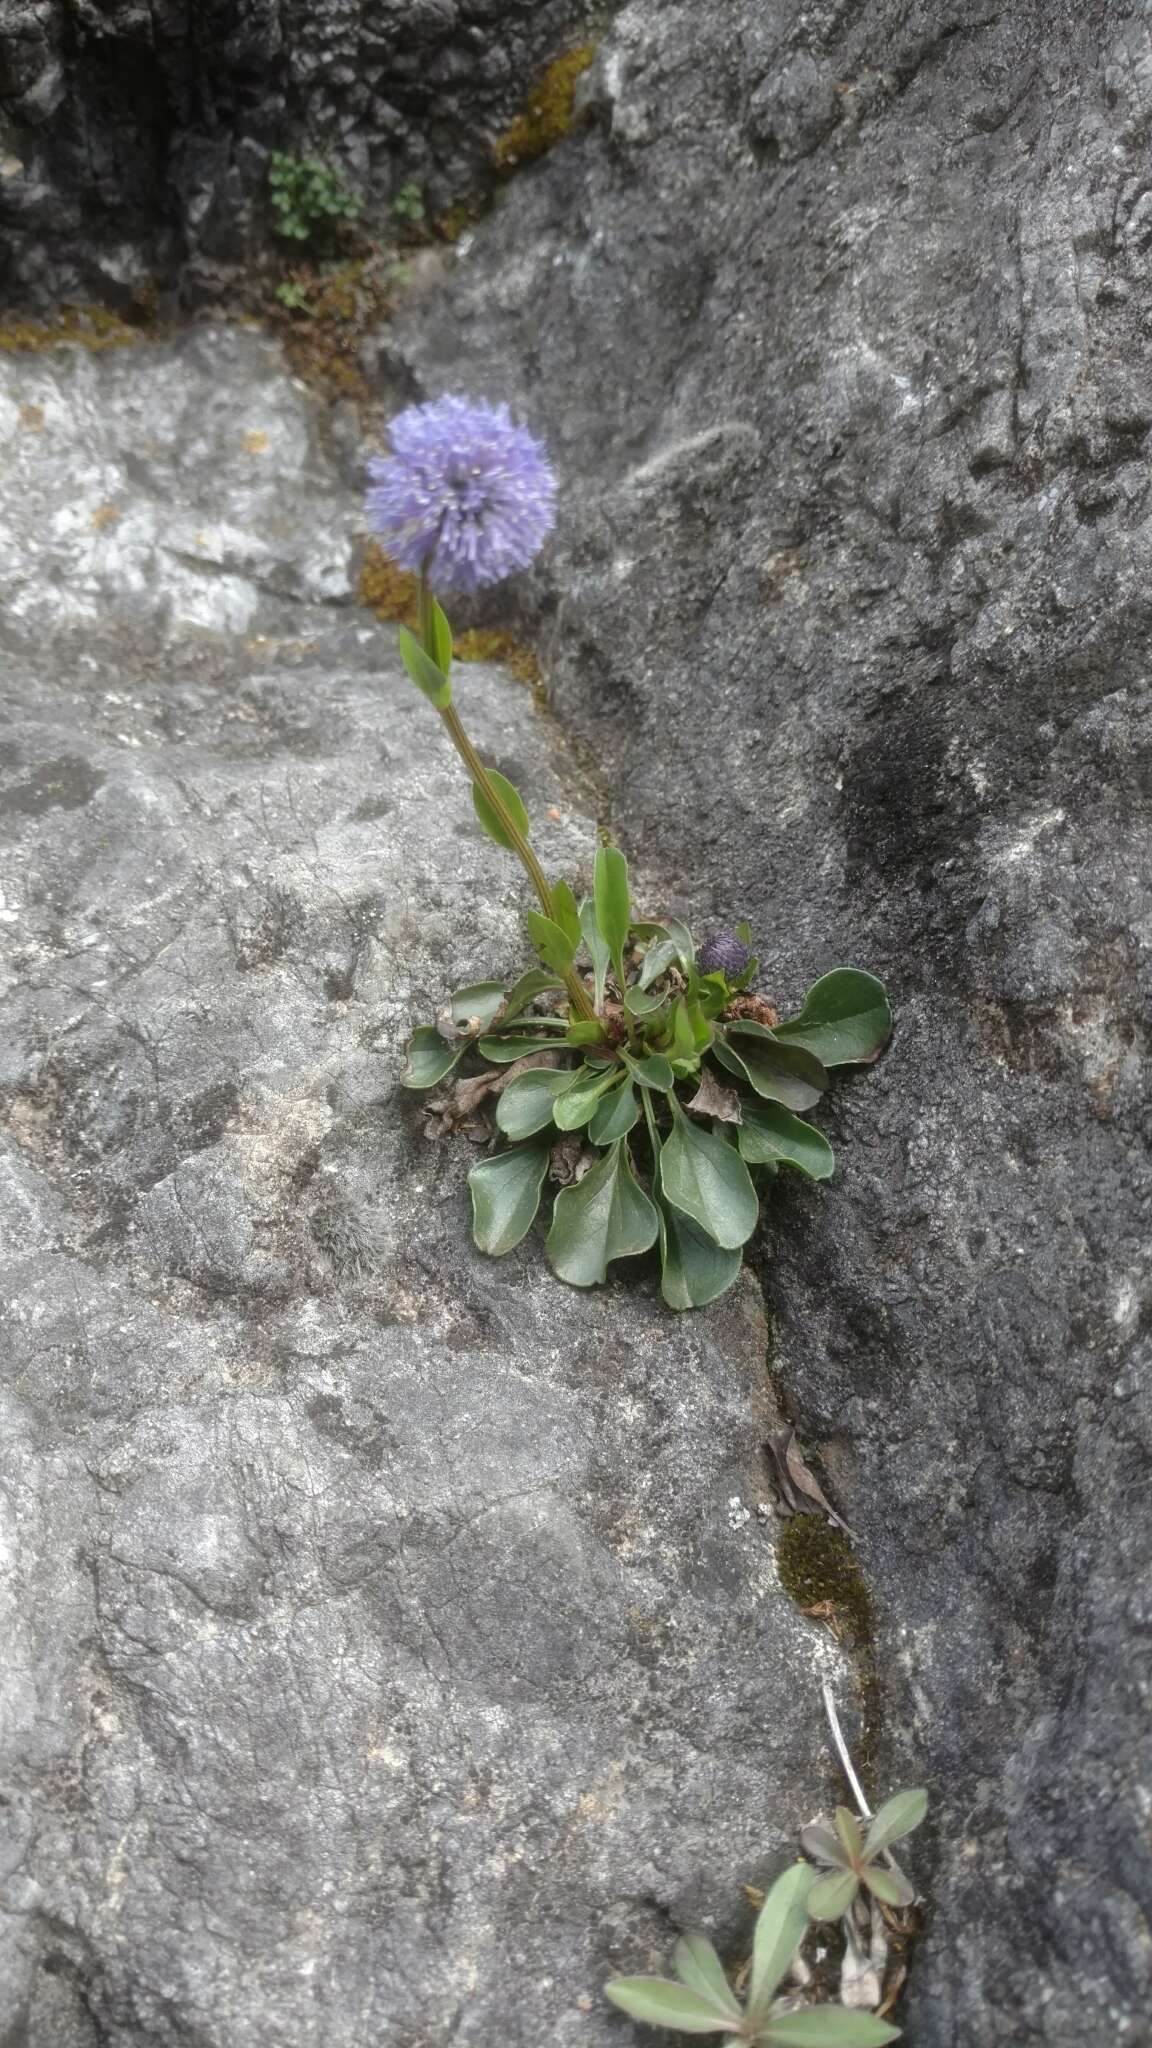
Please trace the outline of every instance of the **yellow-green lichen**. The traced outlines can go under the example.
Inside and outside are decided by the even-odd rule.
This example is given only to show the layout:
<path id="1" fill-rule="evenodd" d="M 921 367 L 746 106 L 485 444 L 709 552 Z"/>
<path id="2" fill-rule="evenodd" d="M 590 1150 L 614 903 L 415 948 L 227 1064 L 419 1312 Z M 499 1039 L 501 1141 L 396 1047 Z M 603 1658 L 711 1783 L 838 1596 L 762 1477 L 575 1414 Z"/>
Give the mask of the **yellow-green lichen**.
<path id="1" fill-rule="evenodd" d="M 829 1622 L 837 1634 L 855 1649 L 865 1649 L 872 1639 L 873 1620 L 870 1596 L 846 1534 L 819 1516 L 800 1513 L 786 1523 L 777 1545 L 777 1566 L 782 1586 L 800 1610 Z"/>
<path id="2" fill-rule="evenodd" d="M 77 344 L 96 352 L 138 344 L 147 338 L 142 326 L 130 324 L 106 309 L 96 306 L 65 306 L 57 313 L 42 321 L 30 320 L 7 321 L 0 326 L 0 352 L 19 353 L 49 349 L 68 344 Z"/>
<path id="3" fill-rule="evenodd" d="M 530 97 L 525 108 L 493 146 L 493 161 L 498 171 L 507 172 L 544 154 L 569 132 L 574 121 L 576 88 L 579 79 L 593 61 L 597 45 L 588 42 L 555 59 L 548 67 Z"/>
<path id="4" fill-rule="evenodd" d="M 535 694 L 543 688 L 541 671 L 536 657 L 532 650 L 516 640 L 512 634 L 502 629 L 470 629 L 457 636 L 454 642 L 454 653 L 457 659 L 466 662 L 496 662 L 506 667 L 515 678 L 529 686 Z"/>
<path id="5" fill-rule="evenodd" d="M 372 542 L 367 546 L 360 573 L 358 591 L 359 601 L 373 611 L 379 620 L 399 622 L 415 629 L 418 618 L 418 580 L 413 574 L 400 568 L 389 559 L 377 543 Z"/>

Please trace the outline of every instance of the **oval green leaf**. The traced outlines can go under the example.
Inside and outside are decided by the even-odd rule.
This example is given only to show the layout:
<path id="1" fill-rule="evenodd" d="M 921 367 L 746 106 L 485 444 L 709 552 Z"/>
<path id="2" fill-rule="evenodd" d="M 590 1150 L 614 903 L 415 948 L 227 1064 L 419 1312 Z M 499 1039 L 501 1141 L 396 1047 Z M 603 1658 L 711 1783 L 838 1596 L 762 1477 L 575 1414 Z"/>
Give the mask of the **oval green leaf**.
<path id="1" fill-rule="evenodd" d="M 542 1184 L 550 1156 L 550 1143 L 545 1139 L 537 1139 L 481 1160 L 468 1176 L 472 1199 L 474 1240 L 480 1249 L 492 1256 L 502 1256 L 519 1244 L 531 1226 L 539 1205 Z"/>
<path id="2" fill-rule="evenodd" d="M 806 1902 L 812 1879 L 811 1867 L 799 1861 L 780 1875 L 769 1891 L 756 1923 L 748 2001 L 748 2015 L 753 2021 L 762 2019 L 807 1930 L 808 1918 Z"/>
<path id="3" fill-rule="evenodd" d="M 807 1912 L 813 1919 L 832 1920 L 840 1918 L 848 1908 L 858 1889 L 858 1880 L 854 1872 L 836 1872 L 817 1879 L 807 1896 Z"/>
<path id="4" fill-rule="evenodd" d="M 722 1064 L 747 1080 L 756 1092 L 766 1099 L 777 1101 L 793 1111 L 801 1111 L 815 1104 L 828 1085 L 827 1072 L 817 1057 L 800 1045 L 779 1043 L 772 1032 L 749 1021 L 717 1030 L 714 1049 Z"/>
<path id="5" fill-rule="evenodd" d="M 660 1157 L 660 1180 L 665 1199 L 693 1221 L 722 1248 L 735 1249 L 743 1245 L 755 1230 L 758 1214 L 758 1198 L 744 1162 L 727 1140 L 689 1121 L 671 1096 L 674 1120 L 672 1131 L 663 1144 Z"/>
<path id="6" fill-rule="evenodd" d="M 670 1309 L 680 1312 L 704 1306 L 721 1296 L 738 1278 L 743 1262 L 742 1250 L 721 1248 L 687 1216 L 675 1209 L 657 1189 L 660 1223 L 660 1243 L 662 1266 L 661 1294 Z"/>
<path id="7" fill-rule="evenodd" d="M 773 2044 L 773 2048 L 881 2048 L 900 2037 L 900 2030 L 872 2014 L 829 2006 L 783 2015 L 767 2023 L 758 2036 L 760 2043 Z"/>
<path id="8" fill-rule="evenodd" d="M 676 1975 L 682 1983 L 726 2012 L 727 2016 L 738 2024 L 742 2018 L 741 2007 L 730 1986 L 719 1957 L 711 1941 L 701 1933 L 689 1933 L 677 1942 L 674 1952 L 674 1967 Z"/>
<path id="9" fill-rule="evenodd" d="M 920 1826 L 928 1810 L 928 1794 L 922 1787 L 898 1791 L 878 1809 L 868 1829 L 864 1852 L 871 1858 L 895 1841 L 903 1839 Z"/>
<path id="10" fill-rule="evenodd" d="M 561 878 L 551 886 L 554 921 L 569 940 L 574 955 L 581 941 L 580 914 L 572 891 L 567 881 Z"/>
<path id="11" fill-rule="evenodd" d="M 525 913 L 525 921 L 532 943 L 547 967 L 562 976 L 571 966 L 575 949 L 571 941 L 555 922 L 540 912 L 530 910 Z"/>
<path id="12" fill-rule="evenodd" d="M 913 1903 L 915 1891 L 907 1879 L 891 1870 L 869 1865 L 864 1868 L 861 1874 L 863 1883 L 873 1895 L 893 1908 L 903 1908 Z"/>
<path id="13" fill-rule="evenodd" d="M 665 997 L 647 992 L 634 984 L 627 991 L 624 998 L 624 1008 L 630 1015 L 638 1018 L 647 1016 L 659 1010 L 663 1005 Z"/>
<path id="14" fill-rule="evenodd" d="M 625 1062 L 634 1080 L 641 1085 L 658 1093 L 667 1093 L 673 1086 L 675 1078 L 669 1061 L 661 1054 L 651 1054 L 640 1058 L 625 1055 Z"/>
<path id="15" fill-rule="evenodd" d="M 560 988 L 563 984 L 554 974 L 543 968 L 535 968 L 527 971 L 516 983 L 508 993 L 503 1012 L 502 1022 L 508 1022 L 519 1015 L 537 996 L 546 991 Z"/>
<path id="16" fill-rule="evenodd" d="M 586 1065 L 577 1070 L 575 1076 L 568 1076 L 568 1086 L 558 1095 L 553 1108 L 553 1119 L 559 1129 L 566 1131 L 577 1129 L 588 1123 L 595 1113 L 603 1096 L 617 1082 L 619 1070 L 614 1064 L 601 1070 Z"/>
<path id="17" fill-rule="evenodd" d="M 510 1140 L 519 1141 L 530 1137 L 552 1122 L 555 1096 L 570 1085 L 572 1076 L 568 1069 L 536 1068 L 512 1079 L 499 1096 L 496 1108 L 496 1121 L 499 1128 Z"/>
<path id="18" fill-rule="evenodd" d="M 676 941 L 669 937 L 655 939 L 648 946 L 641 968 L 639 979 L 639 988 L 646 989 L 680 959 L 681 951 Z"/>
<path id="19" fill-rule="evenodd" d="M 633 1176 L 625 1141 L 619 1140 L 581 1181 L 557 1194 L 547 1245 L 548 1256 L 558 1276 L 574 1285 L 587 1286 L 604 1282 L 608 1263 L 617 1258 L 638 1255 L 649 1249 L 658 1235 L 658 1216 L 654 1205 Z"/>
<path id="20" fill-rule="evenodd" d="M 508 1064 L 528 1054 L 546 1050 L 563 1049 L 564 1040 L 562 1034 L 545 1035 L 513 1034 L 507 1036 L 482 1038 L 477 1045 L 482 1057 L 494 1064 Z"/>
<path id="21" fill-rule="evenodd" d="M 451 1012 L 455 1025 L 464 1028 L 474 1019 L 479 1019 L 480 1029 L 489 1025 L 504 1006 L 505 998 L 503 985 L 497 983 L 479 983 L 457 990 L 450 997 Z"/>
<path id="22" fill-rule="evenodd" d="M 817 1180 L 829 1177 L 835 1168 L 833 1150 L 823 1134 L 779 1104 L 764 1101 L 752 1102 L 744 1098 L 742 1102 L 742 1122 L 737 1132 L 738 1149 L 747 1163 L 757 1165 L 781 1162 L 795 1167 Z"/>
<path id="23" fill-rule="evenodd" d="M 481 826 L 491 839 L 506 850 L 516 851 L 515 842 L 482 786 L 474 781 L 472 788 L 473 804 Z M 489 768 L 486 774 L 505 810 L 522 837 L 528 837 L 530 826 L 525 804 L 513 784 L 498 772 Z"/>
<path id="24" fill-rule="evenodd" d="M 414 1031 L 409 1041 L 407 1052 L 407 1063 L 402 1078 L 403 1086 L 416 1089 L 425 1089 L 433 1086 L 455 1067 L 465 1049 L 466 1041 L 452 1047 L 433 1026 L 421 1026 Z"/>
<path id="25" fill-rule="evenodd" d="M 683 2032 L 703 2034 L 727 2031 L 726 2022 L 730 2015 L 695 1990 L 663 1978 L 641 1977 L 611 1979 L 604 1987 L 606 1996 L 633 2019 Z"/>
<path id="26" fill-rule="evenodd" d="M 438 601 L 433 597 L 430 602 L 429 613 L 429 652 L 434 662 L 445 677 L 450 677 L 453 652 L 453 635 L 451 627 Z"/>
<path id="27" fill-rule="evenodd" d="M 589 1137 L 594 1144 L 606 1146 L 627 1135 L 638 1120 L 639 1110 L 632 1084 L 627 1082 L 598 1102 L 589 1126 Z"/>
<path id="28" fill-rule="evenodd" d="M 843 968 L 828 973 L 809 988 L 801 1012 L 776 1027 L 776 1035 L 815 1054 L 827 1066 L 875 1062 L 891 1034 L 892 1018 L 883 983 L 866 972 Z"/>
<path id="29" fill-rule="evenodd" d="M 601 935 L 609 950 L 620 988 L 624 987 L 624 954 L 629 932 L 630 902 L 627 863 L 619 849 L 610 846 L 598 848 L 594 870 L 594 897 L 596 920 Z"/>
<path id="30" fill-rule="evenodd" d="M 452 693 L 450 681 L 423 647 L 414 634 L 402 625 L 399 629 L 399 643 L 402 659 L 409 676 L 421 691 L 437 709 L 445 710 L 451 701 Z"/>

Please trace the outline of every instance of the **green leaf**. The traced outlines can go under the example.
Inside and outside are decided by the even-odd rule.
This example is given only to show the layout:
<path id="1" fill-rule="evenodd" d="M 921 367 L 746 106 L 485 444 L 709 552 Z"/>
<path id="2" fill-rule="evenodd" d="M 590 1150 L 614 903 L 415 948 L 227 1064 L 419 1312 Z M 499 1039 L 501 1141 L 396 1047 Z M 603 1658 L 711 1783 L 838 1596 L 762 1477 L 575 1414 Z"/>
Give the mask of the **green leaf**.
<path id="1" fill-rule="evenodd" d="M 661 1186 L 669 1202 L 699 1225 L 718 1245 L 731 1250 L 743 1245 L 755 1230 L 758 1214 L 758 1199 L 746 1166 L 733 1147 L 719 1136 L 690 1121 L 679 1108 L 674 1096 L 670 1096 L 674 1119 L 672 1132 L 663 1144 L 660 1159 Z"/>
<path id="2" fill-rule="evenodd" d="M 473 782 L 472 789 L 473 804 L 481 826 L 491 839 L 506 850 L 515 851 L 515 843 L 481 785 Z M 490 768 L 485 771 L 508 815 L 523 837 L 527 837 L 530 829 L 528 814 L 519 793 L 507 778 Z"/>
<path id="3" fill-rule="evenodd" d="M 639 1976 L 610 1980 L 604 1987 L 605 1995 L 633 2019 L 686 2032 L 700 2034 L 730 2031 L 725 2024 L 730 2015 L 694 1989 L 662 1978 Z"/>
<path id="4" fill-rule="evenodd" d="M 609 950 L 621 992 L 624 987 L 624 952 L 629 933 L 630 900 L 627 865 L 624 855 L 615 847 L 601 847 L 596 854 L 594 873 L 594 897 L 597 926 Z"/>
<path id="5" fill-rule="evenodd" d="M 811 1866 L 798 1861 L 779 1876 L 769 1891 L 756 1923 L 748 1997 L 748 2017 L 754 2021 L 762 2019 L 807 1930 L 808 1924 L 806 1901 L 812 1879 Z"/>
<path id="6" fill-rule="evenodd" d="M 911 1904 L 915 1896 L 914 1889 L 904 1877 L 888 1869 L 867 1865 L 861 1871 L 862 1881 L 875 1896 L 892 1907 L 903 1907 Z"/>
<path id="7" fill-rule="evenodd" d="M 820 1061 L 803 1046 L 778 1043 L 771 1031 L 743 1019 L 738 1025 L 730 1024 L 716 1034 L 715 1051 L 722 1064 L 748 1081 L 758 1094 L 796 1111 L 804 1110 L 817 1101 L 828 1085 L 828 1076 Z"/>
<path id="8" fill-rule="evenodd" d="M 666 1304 L 675 1311 L 683 1311 L 704 1306 L 724 1293 L 738 1279 L 743 1259 L 742 1250 L 721 1248 L 688 1217 L 673 1207 L 657 1185 L 655 1190 L 661 1222 L 660 1242 L 662 1265 L 661 1293 Z"/>
<path id="9" fill-rule="evenodd" d="M 900 2037 L 900 2030 L 868 2013 L 829 2006 L 779 2016 L 769 2020 L 757 2037 L 759 2042 L 773 2044 L 773 2048 L 880 2048 Z"/>
<path id="10" fill-rule="evenodd" d="M 662 1054 L 651 1054 L 637 1059 L 624 1053 L 625 1063 L 634 1080 L 644 1087 L 660 1093 L 667 1093 L 673 1086 L 675 1078 L 670 1063 Z"/>
<path id="11" fill-rule="evenodd" d="M 508 993 L 501 1022 L 509 1022 L 527 1008 L 532 1001 L 543 992 L 560 988 L 563 984 L 553 973 L 541 968 L 527 970 Z"/>
<path id="12" fill-rule="evenodd" d="M 494 1064 L 508 1064 L 528 1054 L 561 1048 L 565 1041 L 561 1035 L 532 1035 L 522 1033 L 499 1037 L 494 1036 L 482 1038 L 477 1045 L 482 1057 Z"/>
<path id="13" fill-rule="evenodd" d="M 523 1239 L 535 1218 L 551 1149 L 548 1139 L 536 1139 L 484 1159 L 473 1167 L 468 1177 L 473 1207 L 474 1240 L 481 1250 L 493 1256 L 503 1256 Z"/>
<path id="14" fill-rule="evenodd" d="M 574 1046 L 581 1047 L 599 1046 L 604 1044 L 605 1035 L 603 1026 L 599 1020 L 579 1018 L 567 1027 L 566 1042 Z"/>
<path id="15" fill-rule="evenodd" d="M 675 946 L 677 956 L 682 966 L 689 968 L 695 960 L 695 948 L 691 933 L 681 921 L 673 918 L 666 918 L 659 922 L 637 922 L 631 928 L 633 936 L 640 941 L 671 940 Z"/>
<path id="16" fill-rule="evenodd" d="M 596 921 L 596 911 L 592 898 L 587 898 L 581 904 L 579 916 L 581 932 L 593 967 L 595 979 L 594 1007 L 598 1010 L 602 1009 L 605 997 L 605 984 L 610 958 L 609 950 Z"/>
<path id="17" fill-rule="evenodd" d="M 743 1121 L 737 1132 L 738 1150 L 748 1164 L 760 1165 L 780 1161 L 795 1167 L 817 1180 L 829 1177 L 834 1169 L 834 1152 L 823 1134 L 779 1104 L 742 1100 Z"/>
<path id="18" fill-rule="evenodd" d="M 450 675 L 453 649 L 453 635 L 451 627 L 439 603 L 433 597 L 430 606 L 428 632 L 431 645 L 427 650 L 445 678 Z"/>
<path id="19" fill-rule="evenodd" d="M 922 1787 L 898 1791 L 878 1809 L 868 1829 L 865 1847 L 865 1854 L 871 1858 L 894 1842 L 905 1838 L 919 1827 L 925 1817 L 928 1806 L 928 1794 Z"/>
<path id="20" fill-rule="evenodd" d="M 858 1863 L 863 1853 L 864 1843 L 859 1823 L 854 1813 L 848 1807 L 837 1805 L 834 1815 L 834 1824 L 836 1833 L 850 1862 Z"/>
<path id="21" fill-rule="evenodd" d="M 613 1064 L 602 1071 L 586 1065 L 578 1069 L 575 1076 L 569 1076 L 569 1084 L 555 1102 L 552 1119 L 562 1131 L 574 1130 L 588 1123 L 597 1110 L 601 1097 L 616 1083 L 620 1070 Z"/>
<path id="22" fill-rule="evenodd" d="M 637 1255 L 649 1249 L 658 1234 L 658 1216 L 653 1204 L 634 1178 L 625 1141 L 619 1139 L 582 1180 L 557 1194 L 546 1250 L 554 1269 L 561 1278 L 580 1287 L 604 1281 L 608 1263 L 617 1258 Z"/>
<path id="23" fill-rule="evenodd" d="M 496 1121 L 499 1128 L 510 1140 L 519 1141 L 531 1136 L 552 1122 L 554 1098 L 571 1083 L 571 1073 L 569 1069 L 536 1068 L 517 1076 L 503 1089 L 496 1106 Z"/>
<path id="24" fill-rule="evenodd" d="M 562 975 L 570 969 L 576 948 L 559 925 L 539 911 L 525 911 L 525 921 L 532 943 L 547 967 Z"/>
<path id="25" fill-rule="evenodd" d="M 808 1895 L 807 1910 L 812 1919 L 831 1920 L 840 1918 L 847 1909 L 858 1890 L 858 1880 L 854 1872 L 838 1871 L 817 1879 Z"/>
<path id="26" fill-rule="evenodd" d="M 680 947 L 672 937 L 654 940 L 648 947 L 641 968 L 638 987 L 645 990 L 671 966 L 680 960 Z"/>
<path id="27" fill-rule="evenodd" d="M 455 1046 L 449 1045 L 433 1026 L 421 1026 L 414 1031 L 409 1041 L 407 1064 L 402 1077 L 403 1086 L 416 1089 L 426 1089 L 436 1084 L 456 1065 L 466 1047 L 466 1040 Z"/>
<path id="28" fill-rule="evenodd" d="M 589 1126 L 589 1137 L 594 1144 L 606 1146 L 627 1135 L 638 1120 L 639 1109 L 631 1083 L 626 1083 L 599 1101 Z"/>
<path id="29" fill-rule="evenodd" d="M 808 989 L 801 1012 L 776 1027 L 777 1036 L 808 1049 L 827 1066 L 854 1063 L 870 1063 L 877 1059 L 891 1033 L 891 1015 L 884 986 L 877 978 L 863 971 L 841 968 L 826 974 Z"/>
<path id="30" fill-rule="evenodd" d="M 650 1015 L 661 1008 L 665 1000 L 663 996 L 646 992 L 640 987 L 636 985 L 629 987 L 624 997 L 624 1008 L 631 1015 L 638 1018 Z"/>
<path id="31" fill-rule="evenodd" d="M 400 626 L 398 635 L 401 656 L 410 678 L 437 709 L 444 709 L 451 703 L 452 693 L 450 680 L 429 656 L 415 635 L 404 626 Z"/>
<path id="32" fill-rule="evenodd" d="M 505 998 L 503 985 L 496 983 L 479 983 L 457 990 L 451 996 L 450 1003 L 453 1022 L 460 1028 L 466 1027 L 474 1018 L 478 1018 L 482 1028 L 490 1024 L 504 1005 Z"/>
<path id="33" fill-rule="evenodd" d="M 677 1941 L 673 1959 L 676 1975 L 682 1983 L 712 2003 L 715 2008 L 724 2010 L 729 2018 L 739 2024 L 743 2017 L 740 2005 L 729 1984 L 719 1957 L 712 1943 L 702 1933 L 690 1933 Z"/>
<path id="34" fill-rule="evenodd" d="M 554 920 L 570 942 L 574 957 L 582 937 L 579 911 L 572 891 L 567 881 L 561 878 L 551 886 Z"/>

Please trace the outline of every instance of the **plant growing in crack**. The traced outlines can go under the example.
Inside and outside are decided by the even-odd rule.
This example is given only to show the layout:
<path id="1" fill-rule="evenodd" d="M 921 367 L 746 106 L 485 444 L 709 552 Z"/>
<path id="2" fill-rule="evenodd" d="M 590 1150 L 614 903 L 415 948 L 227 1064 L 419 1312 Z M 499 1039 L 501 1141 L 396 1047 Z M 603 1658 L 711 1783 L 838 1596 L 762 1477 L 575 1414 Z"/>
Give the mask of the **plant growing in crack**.
<path id="1" fill-rule="evenodd" d="M 878 1901 L 896 1909 L 909 1906 L 915 1898 L 914 1888 L 888 1853 L 891 1844 L 908 1836 L 923 1822 L 927 1809 L 927 1794 L 919 1788 L 900 1791 L 887 1800 L 870 1822 L 866 1836 L 849 1808 L 837 1806 L 832 1830 L 816 1824 L 801 1832 L 801 1843 L 808 1855 L 830 1871 L 812 1886 L 807 1909 L 814 1919 L 834 1920 L 850 1912 L 863 1886 Z"/>
<path id="2" fill-rule="evenodd" d="M 533 848 L 528 810 L 513 783 L 480 760 L 452 695 L 453 634 L 435 591 L 471 594 L 530 564 L 554 524 L 556 482 L 542 446 L 500 406 L 449 396 L 403 411 L 390 425 L 391 451 L 369 463 L 368 520 L 388 556 L 419 579 L 418 630 L 400 627 L 400 651 L 409 676 L 438 713 L 468 775 L 478 822 L 489 838 L 521 860 L 537 899 L 524 921 L 539 962 L 510 986 L 493 980 L 458 989 L 440 1020 L 413 1032 L 404 1079 L 413 1089 L 439 1089 L 466 1059 L 486 1063 L 488 1079 L 465 1078 L 445 1103 L 447 1118 L 489 1094 L 506 1147 L 481 1159 L 470 1174 L 476 1243 L 495 1257 L 511 1251 L 532 1228 L 548 1176 L 559 1182 L 545 1248 L 556 1274 L 578 1287 L 602 1283 L 612 1262 L 660 1248 L 663 1299 L 677 1311 L 705 1305 L 733 1285 L 759 1214 L 760 1188 L 784 1168 L 824 1180 L 833 1170 L 832 1148 L 804 1114 L 820 1099 L 834 1067 L 875 1061 L 892 1025 L 883 985 L 867 972 L 837 968 L 810 986 L 800 1010 L 785 1019 L 754 986 L 758 969 L 747 925 L 696 944 L 678 919 L 637 916 L 624 855 L 610 844 L 597 850 L 591 892 L 580 901 L 566 878 L 549 878 Z"/>

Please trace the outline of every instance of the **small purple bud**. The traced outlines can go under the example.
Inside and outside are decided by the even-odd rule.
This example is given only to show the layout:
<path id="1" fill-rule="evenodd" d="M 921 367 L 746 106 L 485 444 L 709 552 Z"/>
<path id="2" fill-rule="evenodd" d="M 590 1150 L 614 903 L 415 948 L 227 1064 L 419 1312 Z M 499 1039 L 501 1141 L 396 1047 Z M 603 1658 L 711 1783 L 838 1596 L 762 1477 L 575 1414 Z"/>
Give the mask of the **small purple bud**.
<path id="1" fill-rule="evenodd" d="M 696 963 L 701 974 L 721 973 L 730 984 L 738 979 L 749 966 L 752 956 L 750 950 L 735 934 L 723 932 L 708 936 L 697 950 Z"/>

